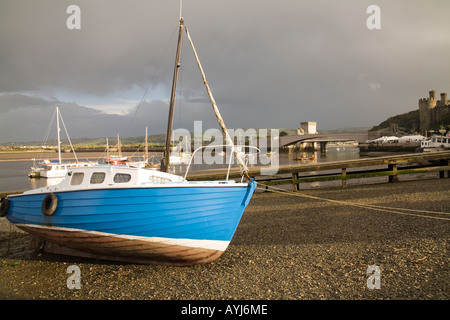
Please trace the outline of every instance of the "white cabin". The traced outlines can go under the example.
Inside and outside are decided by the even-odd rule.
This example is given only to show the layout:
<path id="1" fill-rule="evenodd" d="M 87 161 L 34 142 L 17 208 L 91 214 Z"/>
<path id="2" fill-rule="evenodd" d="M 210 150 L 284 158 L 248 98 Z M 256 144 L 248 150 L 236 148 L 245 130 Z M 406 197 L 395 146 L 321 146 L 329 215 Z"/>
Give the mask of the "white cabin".
<path id="1" fill-rule="evenodd" d="M 141 186 L 151 183 L 156 184 L 161 183 L 182 182 L 186 180 L 183 177 L 151 169 L 134 168 L 127 166 L 95 165 L 97 166 L 79 167 L 68 168 L 66 174 L 60 183 L 55 185 L 39 188 L 24 193 L 36 193 L 62 191 L 110 188 L 123 188 Z"/>
<path id="2" fill-rule="evenodd" d="M 425 152 L 426 151 L 441 150 L 450 148 L 450 137 L 448 136 L 439 136 L 435 135 L 430 138 L 430 139 L 422 141 L 421 144 L 421 148 L 423 148 Z"/>

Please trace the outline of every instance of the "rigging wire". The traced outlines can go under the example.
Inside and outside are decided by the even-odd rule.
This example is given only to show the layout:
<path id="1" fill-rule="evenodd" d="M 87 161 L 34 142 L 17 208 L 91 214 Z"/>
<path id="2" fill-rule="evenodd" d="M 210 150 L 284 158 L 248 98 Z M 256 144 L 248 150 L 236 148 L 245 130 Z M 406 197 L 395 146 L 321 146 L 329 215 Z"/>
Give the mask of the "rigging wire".
<path id="1" fill-rule="evenodd" d="M 46 130 L 45 135 L 43 141 L 43 142 L 44 147 L 47 143 L 48 138 L 52 127 L 56 112 L 56 109 L 55 109 L 52 115 L 52 117 Z M 39 155 L 39 162 L 42 158 L 43 150 L 42 149 Z"/>
<path id="2" fill-rule="evenodd" d="M 262 183 L 258 183 L 258 188 L 260 184 L 266 188 L 270 188 L 271 192 L 280 193 L 293 196 L 307 198 L 317 200 L 325 201 L 339 204 L 344 205 L 385 212 L 393 213 L 403 215 L 413 216 L 423 218 L 435 219 L 440 220 L 450 221 L 450 218 L 439 217 L 433 216 L 423 215 L 426 214 L 432 214 L 449 215 L 450 213 L 446 212 L 442 212 L 422 210 L 411 209 L 403 208 L 395 208 L 383 206 L 373 205 L 366 205 L 354 203 L 347 201 L 329 199 L 316 196 L 299 193 L 292 193 L 286 190 L 272 186 Z M 410 213 L 412 212 L 423 213 L 421 214 Z M 402 210 L 407 211 L 411 211 L 409 212 L 402 212 Z"/>
<path id="3" fill-rule="evenodd" d="M 62 122 L 63 126 L 64 129 L 70 145 L 73 152 L 74 156 L 76 160 L 76 162 L 78 162 L 78 158 L 77 157 L 71 141 L 63 119 L 60 113 L 60 118 Z"/>
<path id="4" fill-rule="evenodd" d="M 173 33 L 165 48 L 163 53 L 158 62 L 151 79 L 148 84 L 140 101 L 138 105 L 130 122 L 129 127 L 131 127 L 135 119 L 138 112 L 141 107 L 144 100 L 148 92 L 151 85 L 154 81 L 156 76 L 156 74 L 159 69 L 164 57 L 165 57 L 170 44 L 171 44 L 172 40 L 178 29 L 179 28 L 175 28 Z"/>

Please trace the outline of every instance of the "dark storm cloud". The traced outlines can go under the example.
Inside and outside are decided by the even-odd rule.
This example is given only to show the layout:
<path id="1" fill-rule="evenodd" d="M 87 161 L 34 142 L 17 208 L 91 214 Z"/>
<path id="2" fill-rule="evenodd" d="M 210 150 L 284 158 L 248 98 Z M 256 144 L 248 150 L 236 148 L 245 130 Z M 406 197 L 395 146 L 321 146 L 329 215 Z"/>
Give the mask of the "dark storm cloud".
<path id="1" fill-rule="evenodd" d="M 54 115 L 56 106 L 58 106 L 70 138 L 93 137 L 110 137 L 119 134 L 123 136 L 137 135 L 144 136 L 146 126 L 156 132 L 164 132 L 166 123 L 166 103 L 161 101 L 143 101 L 138 111 L 134 110 L 129 114 L 123 116 L 112 114 L 105 114 L 97 110 L 85 107 L 73 102 L 64 102 L 53 99 L 45 99 L 40 97 L 6 93 L 0 96 L 0 105 L 9 107 L 0 109 L 1 141 L 42 141 L 46 138 L 48 127 L 52 128 L 52 135 L 47 138 L 56 139 L 56 121 Z M 66 138 L 64 130 L 60 132 Z M 8 139 L 2 136 L 6 132 Z"/>
<path id="2" fill-rule="evenodd" d="M 183 15 L 194 41 L 211 87 L 228 127 L 298 127 L 299 121 L 317 121 L 319 129 L 375 125 L 391 116 L 416 109 L 418 99 L 426 96 L 431 89 L 441 92 L 450 91 L 450 77 L 446 68 L 450 46 L 448 10 L 450 6 L 449 1 L 370 1 L 359 0 L 283 1 L 239 0 L 218 1 L 184 0 Z M 176 41 L 179 0 L 119 1 L 0 0 L 0 142 L 26 140 L 47 126 L 49 114 L 56 104 L 62 105 L 63 115 L 72 126 L 71 137 L 92 136 L 113 136 L 119 131 L 125 135 L 141 135 L 147 124 L 153 133 L 163 132 L 166 121 Z M 214 125 L 214 118 L 186 38 L 184 38 L 179 90 L 183 99 L 177 106 L 174 126 L 191 129 L 195 120 L 206 120 L 203 128 Z M 70 30 L 66 28 L 67 8 L 71 3 L 81 7 L 81 30 Z M 375 3 L 381 8 L 381 30 L 368 30 L 366 8 Z M 94 109 L 118 104 L 117 99 L 123 102 L 127 115 L 104 114 Z M 150 82 L 151 86 L 143 101 L 137 106 Z M 42 122 L 33 121 L 31 114 L 42 117 Z"/>

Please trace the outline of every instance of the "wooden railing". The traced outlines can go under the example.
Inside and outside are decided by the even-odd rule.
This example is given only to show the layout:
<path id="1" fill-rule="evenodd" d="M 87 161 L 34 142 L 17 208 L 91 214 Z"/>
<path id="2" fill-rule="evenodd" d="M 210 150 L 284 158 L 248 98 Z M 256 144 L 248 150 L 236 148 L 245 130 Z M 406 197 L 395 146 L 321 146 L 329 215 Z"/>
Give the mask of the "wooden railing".
<path id="1" fill-rule="evenodd" d="M 447 177 L 450 177 L 450 151 L 444 151 L 440 152 L 435 152 L 376 157 L 352 160 L 332 162 L 287 166 L 279 166 L 277 174 L 270 176 L 265 176 L 261 174 L 262 167 L 254 167 L 249 169 L 249 175 L 266 186 L 291 184 L 294 191 L 300 190 L 300 183 L 320 182 L 342 180 L 342 187 L 346 187 L 348 180 L 353 179 L 384 177 L 389 177 L 388 182 L 397 182 L 400 175 L 434 172 L 439 172 L 439 177 L 444 178 L 447 171 Z M 225 175 L 221 170 L 207 170 L 194 172 L 186 178 L 189 180 L 213 180 L 224 179 Z M 239 170 L 233 168 L 230 173 L 230 178 L 240 178 Z"/>

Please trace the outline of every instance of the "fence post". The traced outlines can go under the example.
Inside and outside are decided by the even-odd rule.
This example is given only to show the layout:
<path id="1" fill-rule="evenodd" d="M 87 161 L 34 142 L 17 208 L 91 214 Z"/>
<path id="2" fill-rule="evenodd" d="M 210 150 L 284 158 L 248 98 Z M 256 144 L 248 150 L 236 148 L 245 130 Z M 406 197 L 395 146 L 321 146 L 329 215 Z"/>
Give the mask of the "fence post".
<path id="1" fill-rule="evenodd" d="M 444 160 L 440 160 L 440 165 L 443 166 L 448 166 L 449 164 L 449 160 L 445 159 Z M 445 171 L 439 171 L 439 178 L 445 178 Z M 447 171 L 447 177 L 450 178 L 450 171 Z"/>
<path id="2" fill-rule="evenodd" d="M 389 181 L 390 183 L 394 182 L 398 182 L 397 169 L 397 164 L 389 164 L 388 167 L 388 169 L 392 171 L 392 175 L 389 175 Z"/>
<path id="3" fill-rule="evenodd" d="M 346 168 L 342 168 L 342 186 L 344 189 L 347 185 L 346 172 Z"/>
<path id="4" fill-rule="evenodd" d="M 294 172 L 293 174 L 292 172 L 293 187 L 293 191 L 299 191 L 300 188 L 299 183 L 298 183 L 294 180 L 297 180 L 299 176 L 298 172 Z"/>

